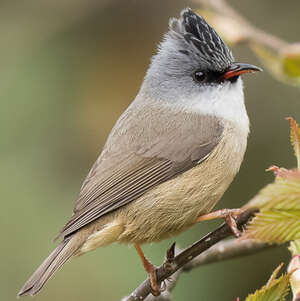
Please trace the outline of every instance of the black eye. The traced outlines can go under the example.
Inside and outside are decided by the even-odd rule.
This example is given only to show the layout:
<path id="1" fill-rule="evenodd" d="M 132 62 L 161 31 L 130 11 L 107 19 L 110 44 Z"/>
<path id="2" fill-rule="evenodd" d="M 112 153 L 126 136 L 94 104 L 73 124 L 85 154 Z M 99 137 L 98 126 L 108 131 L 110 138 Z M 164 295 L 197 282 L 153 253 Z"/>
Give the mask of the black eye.
<path id="1" fill-rule="evenodd" d="M 205 81 L 207 76 L 206 73 L 200 71 L 196 71 L 193 76 L 195 81 L 199 82 L 203 82 Z"/>

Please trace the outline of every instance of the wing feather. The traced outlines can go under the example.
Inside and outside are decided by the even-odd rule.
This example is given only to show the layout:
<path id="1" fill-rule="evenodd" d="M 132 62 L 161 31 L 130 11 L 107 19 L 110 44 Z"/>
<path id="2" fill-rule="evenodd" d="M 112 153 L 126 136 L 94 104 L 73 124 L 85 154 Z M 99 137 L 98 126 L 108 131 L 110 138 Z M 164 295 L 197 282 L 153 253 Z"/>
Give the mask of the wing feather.
<path id="1" fill-rule="evenodd" d="M 133 113 L 128 109 L 120 119 L 110 135 L 101 155 L 95 163 L 83 184 L 79 198 L 76 203 L 73 215 L 70 220 L 63 228 L 59 236 L 67 236 L 99 218 L 129 203 L 154 187 L 197 165 L 207 158 L 211 152 L 221 139 L 223 128 L 218 119 L 212 116 L 202 117 L 182 113 L 182 116 L 176 116 L 178 127 L 173 124 L 146 124 L 137 110 Z M 165 110 L 164 114 L 173 114 Z M 182 118 L 182 124 L 180 121 L 178 117 Z"/>

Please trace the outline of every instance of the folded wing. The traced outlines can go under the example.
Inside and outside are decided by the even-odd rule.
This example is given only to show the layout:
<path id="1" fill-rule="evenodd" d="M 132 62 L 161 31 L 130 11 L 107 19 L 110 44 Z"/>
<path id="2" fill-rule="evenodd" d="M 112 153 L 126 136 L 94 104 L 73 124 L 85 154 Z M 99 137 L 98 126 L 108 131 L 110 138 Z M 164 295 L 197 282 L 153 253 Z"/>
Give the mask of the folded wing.
<path id="1" fill-rule="evenodd" d="M 223 128 L 218 119 L 212 116 L 194 115 L 182 112 L 175 115 L 167 110 L 156 112 L 164 115 L 156 124 L 145 124 L 146 116 L 139 114 L 137 108 L 133 111 L 129 108 L 121 117 L 112 131 L 100 156 L 93 166 L 84 182 L 78 199 L 75 204 L 74 213 L 70 220 L 61 231 L 60 236 L 67 236 L 88 224 L 117 209 L 133 201 L 157 185 L 184 172 L 205 160 L 221 139 Z M 176 117 L 176 123 L 172 122 Z"/>

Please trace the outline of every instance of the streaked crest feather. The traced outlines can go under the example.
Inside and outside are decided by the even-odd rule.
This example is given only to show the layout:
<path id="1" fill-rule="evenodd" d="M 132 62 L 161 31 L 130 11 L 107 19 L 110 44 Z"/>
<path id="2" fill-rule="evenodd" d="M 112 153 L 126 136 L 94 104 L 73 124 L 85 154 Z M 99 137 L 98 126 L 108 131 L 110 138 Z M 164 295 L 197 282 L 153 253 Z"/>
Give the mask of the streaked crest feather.
<path id="1" fill-rule="evenodd" d="M 197 56 L 200 61 L 204 61 L 212 66 L 215 70 L 221 71 L 227 68 L 234 60 L 233 56 L 230 50 L 217 33 L 203 18 L 192 11 L 191 9 L 187 8 L 181 12 L 181 17 L 178 19 L 174 18 L 170 19 L 169 26 L 169 36 L 184 41 L 190 52 Z"/>

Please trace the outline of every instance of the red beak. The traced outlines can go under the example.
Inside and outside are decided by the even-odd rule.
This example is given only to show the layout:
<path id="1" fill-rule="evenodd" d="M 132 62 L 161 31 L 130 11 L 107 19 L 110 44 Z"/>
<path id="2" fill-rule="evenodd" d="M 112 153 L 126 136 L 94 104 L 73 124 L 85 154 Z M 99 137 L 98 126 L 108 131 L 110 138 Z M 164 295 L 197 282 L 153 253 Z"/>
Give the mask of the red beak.
<path id="1" fill-rule="evenodd" d="M 229 79 L 233 77 L 241 75 L 241 74 L 253 72 L 262 71 L 262 69 L 253 65 L 249 64 L 237 63 L 233 63 L 225 72 L 223 75 L 224 80 L 225 79 Z"/>

